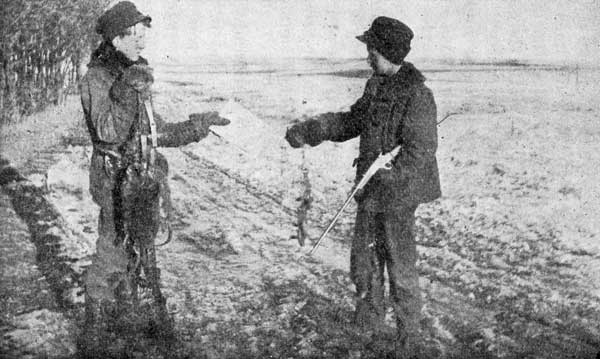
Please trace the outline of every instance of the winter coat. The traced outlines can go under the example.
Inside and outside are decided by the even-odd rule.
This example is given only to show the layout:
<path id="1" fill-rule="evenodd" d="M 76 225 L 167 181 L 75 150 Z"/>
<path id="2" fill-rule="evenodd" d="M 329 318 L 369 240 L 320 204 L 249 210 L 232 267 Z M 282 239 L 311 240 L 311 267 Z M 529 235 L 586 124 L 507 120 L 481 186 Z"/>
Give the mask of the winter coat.
<path id="1" fill-rule="evenodd" d="M 95 202 L 104 208 L 114 205 L 113 197 L 118 171 L 130 161 L 131 149 L 138 150 L 140 146 L 140 135 L 150 135 L 148 118 L 142 104 L 132 105 L 138 102 L 135 98 L 116 98 L 113 86 L 120 78 L 128 67 L 135 65 L 147 65 L 146 59 L 141 58 L 134 63 L 108 43 L 102 43 L 100 47 L 94 52 L 86 74 L 82 79 L 79 86 L 84 116 L 93 145 L 93 151 L 90 168 L 90 192 Z M 153 114 L 160 136 L 158 146 L 177 147 L 199 139 L 195 132 L 195 128 L 190 121 L 175 123 L 165 123 L 158 114 Z M 168 166 L 166 158 L 156 151 L 155 164 L 160 176 L 159 181 L 166 181 Z M 152 146 L 149 141 L 147 151 Z M 147 153 L 141 157 L 149 158 Z M 125 96 L 121 90 L 120 96 Z M 139 126 L 135 132 L 135 126 Z"/>
<path id="2" fill-rule="evenodd" d="M 365 188 L 359 203 L 369 210 L 378 211 L 429 202 L 441 196 L 440 182 L 436 157 L 437 141 L 436 106 L 431 90 L 424 84 L 425 78 L 411 63 L 404 62 L 398 72 L 392 76 L 372 76 L 368 81 L 362 97 L 351 107 L 349 112 L 323 114 L 318 117 L 320 139 L 341 142 L 360 136 L 359 155 L 355 162 L 356 168 L 356 181 L 360 179 L 379 154 L 388 152 L 398 145 L 402 146 L 401 151 L 394 161 L 391 175 L 375 175 Z"/>

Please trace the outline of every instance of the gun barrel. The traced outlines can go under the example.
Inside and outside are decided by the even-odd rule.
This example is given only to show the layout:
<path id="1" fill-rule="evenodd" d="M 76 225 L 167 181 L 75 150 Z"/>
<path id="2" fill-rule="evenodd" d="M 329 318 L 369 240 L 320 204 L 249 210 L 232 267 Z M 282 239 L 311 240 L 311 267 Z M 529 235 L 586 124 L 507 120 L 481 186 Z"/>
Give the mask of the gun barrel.
<path id="1" fill-rule="evenodd" d="M 333 219 L 330 222 L 328 226 L 321 235 L 318 240 L 314 245 L 309 252 L 309 255 L 312 255 L 316 250 L 329 232 L 332 229 L 342 213 L 348 206 L 359 188 L 355 186 L 355 188 L 351 194 L 346 200 L 341 208 L 337 212 Z"/>
<path id="2" fill-rule="evenodd" d="M 401 146 L 397 146 L 391 151 L 385 154 L 380 154 L 378 158 L 374 162 L 356 185 L 351 193 L 346 200 L 343 205 L 338 211 L 318 240 L 307 254 L 312 255 L 335 224 L 344 210 L 345 210 L 359 190 L 364 187 L 375 173 L 381 168 L 385 168 L 399 153 Z"/>

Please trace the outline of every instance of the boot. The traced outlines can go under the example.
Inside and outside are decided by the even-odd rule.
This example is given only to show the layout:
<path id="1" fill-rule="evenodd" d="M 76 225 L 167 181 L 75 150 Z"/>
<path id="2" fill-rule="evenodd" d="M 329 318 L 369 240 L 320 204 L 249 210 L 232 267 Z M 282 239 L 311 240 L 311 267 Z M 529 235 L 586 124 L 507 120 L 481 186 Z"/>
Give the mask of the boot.
<path id="1" fill-rule="evenodd" d="M 166 341 L 174 340 L 175 336 L 174 323 L 164 304 L 156 303 L 142 303 L 136 304 L 124 301 L 118 301 L 110 312 L 108 322 L 108 329 L 117 335 L 130 338 L 134 337 L 141 338 L 143 337 Z"/>
<path id="2" fill-rule="evenodd" d="M 175 340 L 176 335 L 174 325 L 174 320 L 168 312 L 166 306 L 166 301 L 163 299 L 162 301 L 153 303 L 152 314 L 152 318 L 150 319 L 146 334 L 150 337 L 167 342 Z"/>
<path id="3" fill-rule="evenodd" d="M 107 345 L 111 340 L 107 325 L 107 319 L 105 311 L 105 305 L 99 301 L 90 298 L 86 298 L 85 309 L 85 317 L 83 325 L 83 329 L 77 341 L 78 353 L 80 358 L 97 358 L 110 356 L 107 350 Z"/>
<path id="4" fill-rule="evenodd" d="M 395 359 L 432 359 L 440 357 L 441 353 L 431 342 L 429 346 L 423 338 L 414 336 L 406 336 L 398 338 L 395 343 Z"/>
<path id="5" fill-rule="evenodd" d="M 114 291 L 114 297 L 116 300 L 112 305 L 108 312 L 109 319 L 108 322 L 109 330 L 118 335 L 125 336 L 135 336 L 144 331 L 147 326 L 148 319 L 148 314 L 139 307 L 139 302 L 136 291 L 132 290 L 134 279 L 127 277 L 120 280 Z"/>
<path id="6" fill-rule="evenodd" d="M 385 322 L 385 317 L 383 311 L 379 308 L 377 308 L 366 299 L 359 299 L 357 302 L 353 321 L 355 325 L 362 330 L 366 332 L 374 332 L 378 330 Z"/>
<path id="7" fill-rule="evenodd" d="M 153 315 L 151 310 L 144 305 L 140 305 L 127 301 L 118 301 L 115 305 L 110 318 L 110 330 L 119 335 L 126 336 L 135 336 L 144 335 L 148 328 L 150 320 Z"/>

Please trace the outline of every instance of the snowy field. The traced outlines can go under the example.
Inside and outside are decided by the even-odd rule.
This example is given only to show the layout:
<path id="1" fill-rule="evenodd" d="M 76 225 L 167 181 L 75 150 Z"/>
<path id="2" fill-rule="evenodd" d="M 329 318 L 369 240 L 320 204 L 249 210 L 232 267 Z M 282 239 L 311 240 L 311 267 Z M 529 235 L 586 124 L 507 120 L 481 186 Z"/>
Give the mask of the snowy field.
<path id="1" fill-rule="evenodd" d="M 439 127 L 438 159 L 444 197 L 418 209 L 419 266 L 424 300 L 423 336 L 435 358 L 594 358 L 600 347 L 600 234 L 599 214 L 600 104 L 597 99 L 598 70 L 525 66 L 446 66 L 418 63 L 437 99 L 439 120 L 449 115 Z M 311 241 L 301 248 L 293 236 L 297 198 L 306 188 L 301 169 L 307 169 L 314 202 L 306 224 L 310 238 L 316 239 L 345 198 L 353 182 L 352 161 L 357 153 L 357 140 L 293 151 L 282 138 L 291 121 L 322 112 L 346 110 L 361 94 L 365 83 L 363 62 L 314 60 L 277 63 L 155 67 L 155 107 L 169 121 L 183 121 L 190 112 L 222 109 L 226 105 L 246 108 L 260 122 L 261 134 L 239 132 L 240 141 L 229 141 L 211 135 L 200 143 L 163 151 L 171 165 L 170 181 L 175 209 L 175 240 L 158 251 L 164 289 L 180 335 L 173 357 L 232 358 L 322 358 L 377 357 L 391 346 L 387 341 L 365 350 L 361 335 L 349 323 L 353 305 L 353 288 L 348 278 L 349 246 L 355 208 L 349 208 L 314 258 L 305 257 Z M 73 259 L 73 273 L 80 273 L 94 249 L 97 209 L 86 190 L 89 149 L 79 128 L 81 113 L 76 98 L 64 108 L 36 115 L 18 126 L 2 130 L 2 156 L 37 185 L 58 215 L 52 227 L 61 239 L 59 253 Z M 72 356 L 82 298 L 77 283 L 53 280 L 45 291 L 59 293 L 63 306 L 39 295 L 34 306 L 17 293 L 30 287 L 28 273 L 39 269 L 45 275 L 39 256 L 26 265 L 13 260 L 6 245 L 2 248 L 3 296 L 10 299 L 2 308 L 2 336 L 11 343 L 1 350 L 51 357 Z M 32 244 L 14 242 L 28 240 L 18 223 L 2 235 L 29 259 Z M 5 184 L 2 202 L 6 219 L 22 190 L 23 185 Z M 45 127 L 61 130 L 62 137 Z M 31 137 L 40 136 L 37 147 Z"/>

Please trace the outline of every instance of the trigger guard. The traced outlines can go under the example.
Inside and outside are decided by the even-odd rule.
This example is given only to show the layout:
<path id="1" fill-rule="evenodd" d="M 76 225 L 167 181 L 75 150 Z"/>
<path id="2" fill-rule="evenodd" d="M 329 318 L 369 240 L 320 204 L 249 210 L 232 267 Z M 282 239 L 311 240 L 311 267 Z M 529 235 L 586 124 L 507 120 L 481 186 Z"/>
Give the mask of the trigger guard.
<path id="1" fill-rule="evenodd" d="M 388 162 L 388 163 L 385 164 L 384 167 L 386 170 L 391 170 L 392 168 L 392 164 Z"/>

